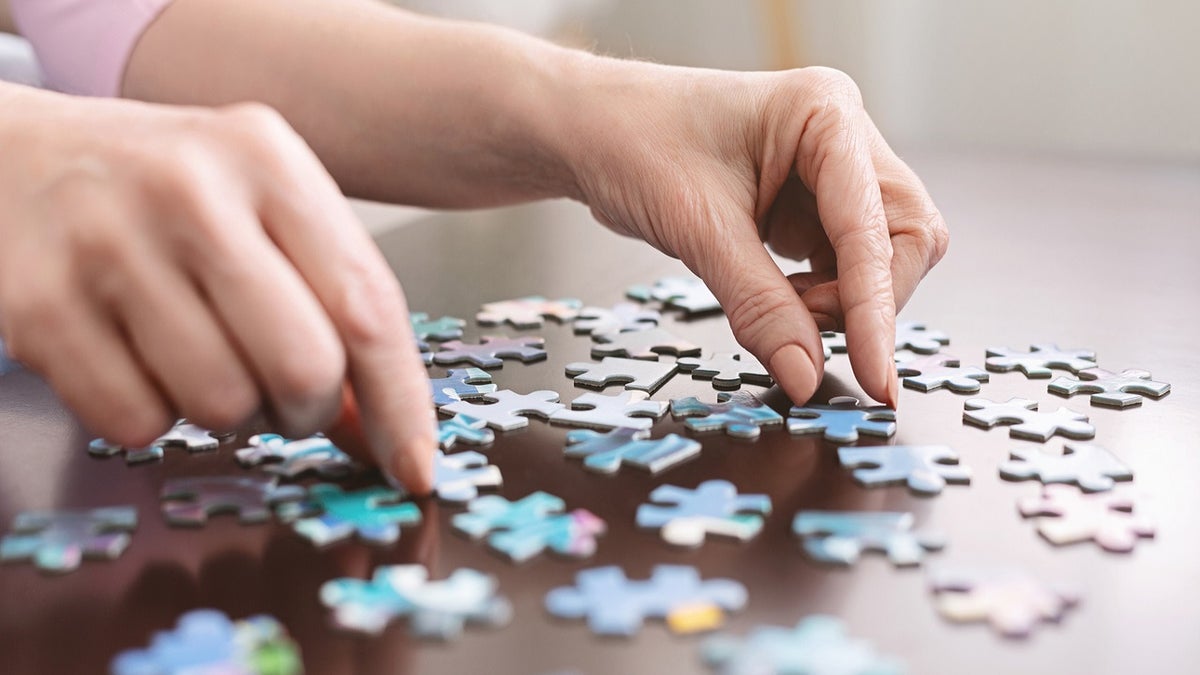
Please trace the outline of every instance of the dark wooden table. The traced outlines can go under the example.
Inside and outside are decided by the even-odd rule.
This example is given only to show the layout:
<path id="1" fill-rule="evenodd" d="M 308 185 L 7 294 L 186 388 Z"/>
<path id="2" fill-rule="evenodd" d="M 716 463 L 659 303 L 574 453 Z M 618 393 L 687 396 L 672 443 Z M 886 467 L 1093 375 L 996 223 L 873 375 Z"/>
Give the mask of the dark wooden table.
<path id="1" fill-rule="evenodd" d="M 319 551 L 281 524 L 243 527 L 225 516 L 198 530 L 169 528 L 158 513 L 158 492 L 166 477 L 240 472 L 229 445 L 210 455 L 169 452 L 164 463 L 128 467 L 120 459 L 94 460 L 85 451 L 89 435 L 36 376 L 20 370 L 0 378 L 0 524 L 24 509 L 137 504 L 142 519 L 129 550 L 116 562 L 88 562 L 76 573 L 51 578 L 24 564 L 0 565 L 0 671 L 7 673 L 101 672 L 115 652 L 140 645 L 192 607 L 218 607 L 236 618 L 263 611 L 277 616 L 299 641 L 309 672 L 540 673 L 571 667 L 586 673 L 702 673 L 697 636 L 674 636 L 654 622 L 631 640 L 597 639 L 579 622 L 554 621 L 541 609 L 544 594 L 588 566 L 618 564 L 640 579 L 657 563 L 695 564 L 705 576 L 733 576 L 749 587 L 749 606 L 727 624 L 739 634 L 762 622 L 789 625 L 812 612 L 842 616 L 851 633 L 906 661 L 912 673 L 1194 672 L 1200 668 L 1200 489 L 1200 361 L 1196 358 L 1200 325 L 1200 170 L 1193 166 L 1105 165 L 1040 160 L 929 155 L 914 159 L 952 226 L 951 252 L 903 314 L 949 332 L 952 352 L 980 366 L 985 347 L 1047 341 L 1096 349 L 1105 368 L 1146 368 L 1175 387 L 1168 397 L 1124 412 L 1090 407 L 1082 396 L 1066 402 L 1019 374 L 994 374 L 981 394 L 994 399 L 1022 396 L 1087 412 L 1098 428 L 1097 440 L 1133 466 L 1135 489 L 1159 526 L 1158 536 L 1129 555 L 1108 554 L 1089 544 L 1055 549 L 1016 513 L 1016 499 L 1037 493 L 1036 484 L 1004 482 L 996 473 L 1009 448 L 1036 445 L 962 424 L 962 395 L 902 391 L 896 443 L 944 443 L 956 448 L 975 476 L 970 487 L 950 486 L 936 498 L 916 498 L 903 488 L 863 489 L 839 465 L 831 445 L 771 430 L 755 443 L 706 434 L 700 458 L 653 477 L 633 469 L 602 477 L 563 457 L 565 429 L 534 420 L 527 430 L 502 434 L 486 452 L 505 475 L 501 494 L 512 499 L 542 488 L 597 513 L 610 525 L 594 559 L 571 561 L 545 556 L 514 566 L 450 530 L 454 506 L 425 504 L 425 523 L 385 549 L 350 542 Z M 595 225 L 580 206 L 556 203 L 478 214 L 447 214 L 386 234 L 380 241 L 417 310 L 472 318 L 481 302 L 535 293 L 605 305 L 621 300 L 624 287 L 679 270 L 678 264 Z M 1081 588 L 1084 601 L 1059 625 L 1042 626 L 1026 641 L 1003 640 L 983 625 L 951 625 L 936 615 L 922 569 L 897 569 L 873 554 L 851 569 L 822 567 L 807 560 L 789 529 L 793 514 L 804 508 L 911 510 L 921 525 L 944 530 L 950 545 L 932 560 L 1013 564 Z M 501 630 L 474 630 L 448 646 L 410 639 L 402 622 L 375 639 L 332 631 L 316 590 L 334 576 L 366 576 L 375 565 L 424 562 L 438 578 L 463 565 L 495 574 L 516 608 L 514 623 Z M 659 483 L 693 486 L 710 478 L 728 478 L 744 492 L 768 493 L 775 507 L 760 537 L 744 544 L 716 539 L 693 551 L 674 550 L 633 523 L 635 509 Z M 494 377 L 502 389 L 556 389 L 566 402 L 580 393 L 564 375 L 563 364 L 588 358 L 588 340 L 552 323 L 542 330 L 551 356 L 537 365 L 506 364 Z M 669 328 L 712 351 L 736 347 L 720 315 L 693 321 L 667 320 Z M 818 398 L 859 393 L 844 356 L 836 356 Z M 708 384 L 677 375 L 654 399 L 715 394 Z M 655 426 L 654 435 L 687 431 L 669 418 Z M 788 404 L 775 390 L 766 399 L 780 411 Z M 467 336 L 498 332 L 471 326 Z"/>

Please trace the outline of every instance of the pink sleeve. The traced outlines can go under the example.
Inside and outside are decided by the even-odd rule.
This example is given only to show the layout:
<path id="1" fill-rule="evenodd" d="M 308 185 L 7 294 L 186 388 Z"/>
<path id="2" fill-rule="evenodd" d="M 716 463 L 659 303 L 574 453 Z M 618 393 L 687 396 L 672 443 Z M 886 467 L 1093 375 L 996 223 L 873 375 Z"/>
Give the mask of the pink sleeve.
<path id="1" fill-rule="evenodd" d="M 21 32 L 32 44 L 47 87 L 68 93 L 110 97 L 119 95 L 126 65 L 133 49 L 144 30 L 172 0 L 10 0 L 12 14 Z"/>

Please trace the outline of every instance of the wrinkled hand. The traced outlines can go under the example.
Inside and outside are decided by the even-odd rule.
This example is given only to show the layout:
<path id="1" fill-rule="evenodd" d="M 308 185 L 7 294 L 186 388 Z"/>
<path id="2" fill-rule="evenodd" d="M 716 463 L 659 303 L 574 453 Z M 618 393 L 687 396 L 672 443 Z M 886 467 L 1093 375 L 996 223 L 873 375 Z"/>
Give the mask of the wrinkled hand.
<path id="1" fill-rule="evenodd" d="M 112 101 L 86 101 L 39 93 L 8 108 L 0 126 L 0 214 L 0 329 L 12 355 L 43 375 L 92 430 L 122 445 L 147 444 L 181 415 L 213 429 L 232 429 L 263 409 L 283 433 L 298 437 L 326 427 L 340 411 L 344 381 L 349 381 L 362 413 L 363 431 L 378 461 L 416 492 L 428 490 L 435 438 L 425 370 L 418 357 L 400 286 L 334 183 L 307 146 L 276 113 L 257 105 L 216 110 L 176 108 Z"/>
<path id="2" fill-rule="evenodd" d="M 593 66 L 588 84 L 592 112 L 580 114 L 571 161 L 580 194 L 597 218 L 620 233 L 641 238 L 681 260 L 710 286 L 725 310 L 737 340 L 767 367 L 793 401 L 804 402 L 813 394 L 823 375 L 823 353 L 818 330 L 845 329 L 853 371 L 868 395 L 895 406 L 898 388 L 893 360 L 895 315 L 927 272 L 943 256 L 948 242 L 945 224 L 917 176 L 891 151 L 866 113 L 857 86 L 843 73 L 818 67 L 778 73 L 733 73 L 607 61 Z M 811 272 L 784 276 L 763 245 L 788 258 L 811 261 Z"/>

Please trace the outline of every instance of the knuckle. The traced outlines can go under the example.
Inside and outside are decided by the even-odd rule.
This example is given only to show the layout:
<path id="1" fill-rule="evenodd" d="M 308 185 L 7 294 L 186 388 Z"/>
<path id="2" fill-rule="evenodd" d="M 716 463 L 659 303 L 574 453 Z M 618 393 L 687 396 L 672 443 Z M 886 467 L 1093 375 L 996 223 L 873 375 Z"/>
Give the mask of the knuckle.
<path id="1" fill-rule="evenodd" d="M 367 265 L 359 263 L 343 277 L 345 281 L 340 290 L 335 307 L 338 323 L 348 344 L 354 347 L 370 347 L 388 344 L 397 339 L 398 318 L 408 315 L 398 282 L 389 271 L 371 269 Z"/>
<path id="2" fill-rule="evenodd" d="M 926 226 L 921 230 L 925 239 L 926 250 L 929 254 L 929 263 L 930 267 L 937 264 L 947 253 L 950 239 L 949 230 L 942 216 L 935 209 L 926 220 Z"/>
<path id="3" fill-rule="evenodd" d="M 843 106 L 861 107 L 862 103 L 861 92 L 856 82 L 846 72 L 833 68 L 819 66 L 803 69 L 807 77 L 808 88 L 819 95 L 827 102 L 827 106 L 837 108 Z"/>
<path id="4" fill-rule="evenodd" d="M 317 346 L 313 349 L 296 351 L 280 363 L 276 376 L 276 381 L 282 405 L 289 407 L 298 406 L 307 408 L 310 404 L 323 402 L 339 389 L 344 373 L 344 358 L 340 352 L 327 346 Z"/>
<path id="5" fill-rule="evenodd" d="M 243 146 L 260 152 L 273 150 L 277 145 L 294 139 L 296 134 L 283 115 L 271 106 L 256 102 L 234 104 L 222 110 L 220 117 L 221 123 Z"/>

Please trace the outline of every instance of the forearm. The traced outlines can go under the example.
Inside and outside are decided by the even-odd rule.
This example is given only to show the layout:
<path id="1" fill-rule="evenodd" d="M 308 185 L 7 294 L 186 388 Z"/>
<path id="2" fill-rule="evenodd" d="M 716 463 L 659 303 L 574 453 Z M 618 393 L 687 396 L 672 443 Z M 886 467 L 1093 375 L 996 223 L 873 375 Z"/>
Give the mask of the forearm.
<path id="1" fill-rule="evenodd" d="M 374 199 L 443 207 L 473 207 L 570 194 L 575 190 L 560 154 L 562 116 L 553 106 L 564 97 L 556 89 L 569 79 L 562 72 L 588 56 L 504 29 L 427 18 L 396 10 L 370 0 L 178 0 L 149 28 L 135 49 L 124 79 L 125 96 L 161 102 L 209 104 L 257 100 L 277 108 L 315 150 L 348 194 Z"/>

